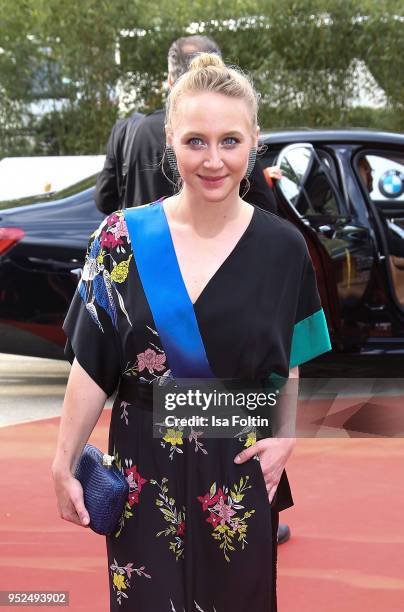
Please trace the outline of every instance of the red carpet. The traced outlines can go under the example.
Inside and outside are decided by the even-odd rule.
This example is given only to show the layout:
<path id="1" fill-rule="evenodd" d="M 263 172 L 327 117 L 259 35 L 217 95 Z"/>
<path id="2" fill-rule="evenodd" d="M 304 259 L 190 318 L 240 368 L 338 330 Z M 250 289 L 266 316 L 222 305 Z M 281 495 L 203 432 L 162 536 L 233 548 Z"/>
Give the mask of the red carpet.
<path id="1" fill-rule="evenodd" d="M 404 608 L 404 439 L 300 439 L 288 464 L 288 473 L 294 495 L 295 507 L 281 513 L 281 521 L 289 523 L 292 533 L 291 541 L 279 547 L 278 582 L 279 612 L 346 612 L 362 610 L 369 612 L 402 612 Z M 106 612 L 108 608 L 108 590 L 105 539 L 84 528 L 80 528 L 59 518 L 49 469 L 54 455 L 59 418 L 54 418 L 32 423 L 0 428 L 0 590 L 68 590 L 70 594 L 70 611 Z M 105 410 L 90 441 L 106 450 L 107 434 L 110 411 Z"/>

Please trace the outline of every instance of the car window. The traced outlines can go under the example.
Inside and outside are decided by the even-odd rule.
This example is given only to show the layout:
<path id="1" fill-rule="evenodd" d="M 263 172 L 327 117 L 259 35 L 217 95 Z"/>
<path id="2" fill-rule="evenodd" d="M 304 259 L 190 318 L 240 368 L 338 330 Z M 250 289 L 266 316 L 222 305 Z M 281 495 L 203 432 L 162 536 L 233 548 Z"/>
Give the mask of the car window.
<path id="1" fill-rule="evenodd" d="M 283 177 L 278 183 L 282 193 L 300 216 L 308 217 L 318 216 L 337 217 L 343 213 L 340 209 L 336 195 L 335 185 L 337 177 L 334 163 L 330 155 L 324 151 L 305 144 L 299 144 L 287 147 L 281 151 L 278 160 Z"/>
<path id="2" fill-rule="evenodd" d="M 392 152 L 390 153 L 376 154 L 374 153 L 362 154 L 358 161 L 357 170 L 362 181 L 371 199 L 376 203 L 387 203 L 400 202 L 404 204 L 404 157 Z"/>

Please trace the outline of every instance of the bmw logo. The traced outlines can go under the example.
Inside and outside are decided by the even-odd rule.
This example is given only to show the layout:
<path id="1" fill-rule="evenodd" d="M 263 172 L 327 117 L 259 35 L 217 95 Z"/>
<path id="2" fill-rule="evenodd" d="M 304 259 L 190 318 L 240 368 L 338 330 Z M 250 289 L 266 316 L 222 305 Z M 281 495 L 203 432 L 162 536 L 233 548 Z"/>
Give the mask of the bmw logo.
<path id="1" fill-rule="evenodd" d="M 378 186 L 380 191 L 385 197 L 390 198 L 396 198 L 400 196 L 404 193 L 404 173 L 397 170 L 389 170 L 384 173 L 379 180 Z"/>

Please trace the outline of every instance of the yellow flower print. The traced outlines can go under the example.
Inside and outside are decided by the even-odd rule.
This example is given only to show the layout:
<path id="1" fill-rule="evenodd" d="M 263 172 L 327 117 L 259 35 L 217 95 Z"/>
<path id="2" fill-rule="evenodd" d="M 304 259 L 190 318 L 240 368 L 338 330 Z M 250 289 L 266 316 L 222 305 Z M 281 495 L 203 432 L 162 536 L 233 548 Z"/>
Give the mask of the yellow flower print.
<path id="1" fill-rule="evenodd" d="M 113 577 L 113 582 L 116 587 L 120 590 L 126 589 L 125 579 L 124 575 L 116 574 L 118 573 L 114 572 Z"/>
<path id="2" fill-rule="evenodd" d="M 183 438 L 182 440 L 183 433 L 182 431 L 169 428 L 166 434 L 163 438 L 163 440 L 169 443 L 174 446 L 178 444 L 181 445 L 183 444 Z"/>
<path id="3" fill-rule="evenodd" d="M 136 576 L 143 576 L 151 580 L 151 575 L 146 573 L 144 564 L 140 567 L 136 568 L 133 567 L 133 562 L 127 563 L 123 566 L 119 565 L 114 557 L 114 562 L 110 565 L 110 569 L 112 576 L 113 584 L 113 588 L 116 593 L 117 601 L 120 606 L 122 602 L 122 598 L 128 599 L 128 594 L 124 593 L 123 591 L 131 588 L 131 584 L 132 573 Z"/>
<path id="4" fill-rule="evenodd" d="M 250 431 L 248 434 L 246 442 L 244 446 L 245 447 L 249 447 L 256 443 L 256 432 L 254 431 Z"/>
<path id="5" fill-rule="evenodd" d="M 97 257 L 96 259 L 99 264 L 102 264 L 103 262 L 104 252 L 102 249 L 101 251 Z"/>
<path id="6" fill-rule="evenodd" d="M 132 253 L 127 260 L 122 261 L 113 268 L 110 275 L 113 282 L 121 283 L 125 281 L 128 275 L 129 264 L 132 257 Z"/>

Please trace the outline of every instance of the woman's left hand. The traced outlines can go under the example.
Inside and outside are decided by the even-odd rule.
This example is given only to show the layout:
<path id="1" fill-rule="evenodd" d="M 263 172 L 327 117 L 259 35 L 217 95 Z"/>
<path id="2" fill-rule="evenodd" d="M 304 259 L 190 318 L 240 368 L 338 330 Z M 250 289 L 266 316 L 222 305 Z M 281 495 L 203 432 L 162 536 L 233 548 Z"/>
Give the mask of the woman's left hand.
<path id="1" fill-rule="evenodd" d="M 262 470 L 267 489 L 269 502 L 271 503 L 273 499 L 286 463 L 293 449 L 296 442 L 296 438 L 267 438 L 259 440 L 254 444 L 240 452 L 234 459 L 235 462 L 241 464 L 252 458 L 256 453 L 259 457 L 260 465 Z"/>

